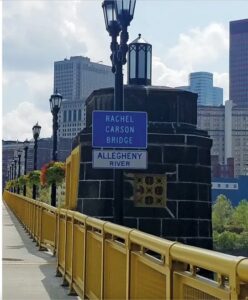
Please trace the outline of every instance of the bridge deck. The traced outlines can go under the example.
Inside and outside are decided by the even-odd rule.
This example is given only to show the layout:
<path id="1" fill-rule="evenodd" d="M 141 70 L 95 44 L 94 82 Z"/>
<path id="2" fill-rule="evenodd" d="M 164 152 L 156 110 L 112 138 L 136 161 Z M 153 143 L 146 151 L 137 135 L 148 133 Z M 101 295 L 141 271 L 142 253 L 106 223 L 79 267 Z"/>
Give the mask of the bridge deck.
<path id="1" fill-rule="evenodd" d="M 56 263 L 56 258 L 49 252 L 37 251 L 36 243 L 32 241 L 22 226 L 10 210 L 3 204 L 2 205 L 3 242 L 2 251 L 3 267 L 3 299 L 8 300 L 12 300 L 16 299 L 20 300 L 24 300 L 66 299 L 75 300 L 80 298 L 76 297 L 68 296 L 68 289 L 61 287 L 61 278 L 55 277 Z"/>

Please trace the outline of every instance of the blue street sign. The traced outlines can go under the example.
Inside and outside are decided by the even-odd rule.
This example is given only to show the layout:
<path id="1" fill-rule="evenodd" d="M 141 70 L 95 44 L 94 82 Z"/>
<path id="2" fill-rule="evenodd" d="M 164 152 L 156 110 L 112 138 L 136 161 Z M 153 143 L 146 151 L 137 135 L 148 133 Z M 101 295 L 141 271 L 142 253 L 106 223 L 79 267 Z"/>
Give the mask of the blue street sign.
<path id="1" fill-rule="evenodd" d="M 114 111 L 93 111 L 92 122 L 93 147 L 102 148 L 136 148 L 147 149 L 147 113 L 145 112 Z"/>

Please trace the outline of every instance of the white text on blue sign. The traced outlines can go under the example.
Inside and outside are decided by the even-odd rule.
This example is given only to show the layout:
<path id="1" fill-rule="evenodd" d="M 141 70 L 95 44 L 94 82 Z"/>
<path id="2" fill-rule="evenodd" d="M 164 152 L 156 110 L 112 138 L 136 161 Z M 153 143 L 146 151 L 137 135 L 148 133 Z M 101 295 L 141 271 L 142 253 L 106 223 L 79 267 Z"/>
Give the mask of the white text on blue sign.
<path id="1" fill-rule="evenodd" d="M 146 112 L 119 112 L 93 111 L 93 147 L 110 148 L 147 148 L 147 116 Z"/>

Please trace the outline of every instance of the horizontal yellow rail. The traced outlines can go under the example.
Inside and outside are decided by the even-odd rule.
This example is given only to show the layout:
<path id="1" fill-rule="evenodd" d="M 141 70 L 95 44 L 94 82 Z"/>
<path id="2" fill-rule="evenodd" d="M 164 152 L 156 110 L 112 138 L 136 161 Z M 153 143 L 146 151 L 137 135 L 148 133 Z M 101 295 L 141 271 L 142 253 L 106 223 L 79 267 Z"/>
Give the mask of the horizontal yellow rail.
<path id="1" fill-rule="evenodd" d="M 92 299 L 203 299 L 226 299 L 233 300 L 248 299 L 248 258 L 231 256 L 213 251 L 185 245 L 156 237 L 142 232 L 90 217 L 74 211 L 63 209 L 58 209 L 23 196 L 5 191 L 4 196 L 5 202 L 37 242 L 39 248 L 50 248 L 57 257 L 57 275 L 62 276 L 64 284 L 69 285 L 70 291 L 76 293 L 83 299 L 87 298 Z"/>

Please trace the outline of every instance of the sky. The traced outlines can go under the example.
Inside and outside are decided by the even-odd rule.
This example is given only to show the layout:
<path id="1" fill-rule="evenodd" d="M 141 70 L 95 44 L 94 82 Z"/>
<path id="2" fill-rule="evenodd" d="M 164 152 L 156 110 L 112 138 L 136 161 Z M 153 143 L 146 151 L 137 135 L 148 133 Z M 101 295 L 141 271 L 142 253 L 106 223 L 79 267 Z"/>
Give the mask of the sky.
<path id="1" fill-rule="evenodd" d="M 78 55 L 86 56 L 95 62 L 101 61 L 105 64 L 110 65 L 110 38 L 106 32 L 101 4 L 103 0 L 3 0 L 2 20 L 3 58 L 2 64 L 3 100 L 3 139 L 23 140 L 32 138 L 32 126 L 38 121 L 42 127 L 40 137 L 50 137 L 52 132 L 52 117 L 49 106 L 49 98 L 53 91 L 53 68 L 54 62 Z M 214 85 L 224 88 L 224 100 L 228 100 L 229 21 L 247 18 L 248 6 L 248 1 L 226 0 L 137 0 L 134 18 L 129 28 L 130 41 L 134 40 L 140 33 L 153 47 L 153 58 L 152 81 L 153 85 L 164 85 L 174 87 L 188 84 L 188 76 L 190 72 L 199 71 L 206 71 L 214 73 Z"/>

